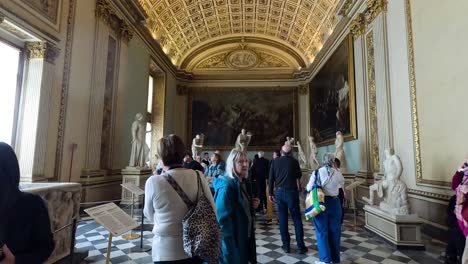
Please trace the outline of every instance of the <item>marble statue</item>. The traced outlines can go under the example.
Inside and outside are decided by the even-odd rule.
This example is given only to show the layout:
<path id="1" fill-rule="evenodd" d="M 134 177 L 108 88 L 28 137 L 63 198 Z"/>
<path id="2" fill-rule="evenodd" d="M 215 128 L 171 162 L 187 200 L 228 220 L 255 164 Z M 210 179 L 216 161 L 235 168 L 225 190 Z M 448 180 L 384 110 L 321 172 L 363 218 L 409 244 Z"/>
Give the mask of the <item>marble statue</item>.
<path id="1" fill-rule="evenodd" d="M 409 214 L 409 209 L 407 197 L 407 185 L 400 179 L 402 172 L 402 165 L 398 156 L 394 154 L 393 149 L 387 149 L 385 152 L 386 158 L 383 163 L 384 169 L 384 179 L 377 182 L 369 187 L 370 197 L 363 197 L 363 200 L 373 206 L 374 200 L 374 191 L 377 192 L 378 197 L 383 198 L 383 200 L 380 204 L 380 209 L 392 215 L 405 215 Z"/>
<path id="2" fill-rule="evenodd" d="M 146 130 L 146 123 L 144 119 L 143 114 L 137 113 L 135 117 L 135 121 L 133 122 L 131 127 L 132 139 L 132 143 L 131 154 L 130 158 L 129 167 L 141 167 L 139 168 L 147 167 L 147 162 L 149 159 L 149 148 L 145 142 Z"/>
<path id="3" fill-rule="evenodd" d="M 192 157 L 195 158 L 200 155 L 201 152 L 203 147 L 204 141 L 204 134 L 197 134 L 194 139 L 193 138 L 191 149 L 192 147 Z"/>
<path id="4" fill-rule="evenodd" d="M 318 149 L 315 142 L 314 141 L 314 137 L 310 136 L 308 137 L 309 143 L 309 148 L 310 152 L 309 159 L 309 166 L 311 170 L 315 170 L 320 167 L 320 165 L 317 159 Z"/>
<path id="5" fill-rule="evenodd" d="M 286 137 L 286 141 L 285 141 L 284 145 L 288 145 L 292 147 L 294 147 L 297 145 L 294 145 L 295 140 L 294 137 Z"/>
<path id="6" fill-rule="evenodd" d="M 347 166 L 345 154 L 343 147 L 344 141 L 344 139 L 342 134 L 339 130 L 338 132 L 337 130 L 336 135 L 335 145 L 336 149 L 334 155 L 336 156 L 334 157 L 339 159 L 341 163 L 340 168 L 342 172 L 346 172 L 347 170 Z"/>
<path id="7" fill-rule="evenodd" d="M 235 143 L 235 149 L 242 151 L 247 151 L 247 147 L 249 144 L 251 140 L 252 135 L 250 132 L 246 132 L 246 130 L 244 129 L 242 129 L 240 134 L 239 134 Z"/>
<path id="8" fill-rule="evenodd" d="M 307 167 L 307 159 L 305 154 L 299 141 L 297 141 L 298 153 L 298 157 L 300 168 L 303 169 Z"/>

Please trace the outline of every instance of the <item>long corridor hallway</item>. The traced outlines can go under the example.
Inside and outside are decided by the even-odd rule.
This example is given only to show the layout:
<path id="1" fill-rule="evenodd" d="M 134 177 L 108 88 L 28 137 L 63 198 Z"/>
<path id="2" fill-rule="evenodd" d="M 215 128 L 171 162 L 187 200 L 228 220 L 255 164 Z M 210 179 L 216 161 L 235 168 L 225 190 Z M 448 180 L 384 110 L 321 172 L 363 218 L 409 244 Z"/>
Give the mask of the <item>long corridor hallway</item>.
<path id="1" fill-rule="evenodd" d="M 414 264 L 418 263 L 431 264 L 443 263 L 443 257 L 444 245 L 430 240 L 426 236 L 424 242 L 426 246 L 426 251 L 404 250 L 395 250 L 388 244 L 380 238 L 361 227 L 354 228 L 351 220 L 351 215 L 347 215 L 343 226 L 341 247 L 342 253 L 342 264 L 350 264 L 354 263 L 369 264 L 379 263 L 388 264 Z M 256 229 L 257 259 L 258 263 L 266 263 L 270 264 L 283 263 L 291 264 L 312 263 L 318 260 L 318 253 L 313 225 L 309 222 L 304 222 L 305 243 L 309 250 L 306 255 L 296 254 L 294 226 L 289 220 L 289 231 L 291 235 L 291 253 L 286 255 L 281 248 L 281 240 L 279 226 L 275 219 L 272 225 L 264 225 L 263 217 L 259 216 L 257 220 Z M 77 231 L 76 252 L 90 251 L 84 263 L 104 264 L 107 251 L 107 241 L 108 235 L 107 231 L 92 220 L 82 222 Z M 151 252 L 143 253 L 130 253 L 130 248 L 140 245 L 140 239 L 130 241 L 124 240 L 120 237 L 113 238 L 111 257 L 111 263 L 146 264 L 152 263 Z M 151 245 L 153 234 L 149 231 L 144 231 L 144 244 Z M 362 216 L 357 223 L 363 223 Z"/>

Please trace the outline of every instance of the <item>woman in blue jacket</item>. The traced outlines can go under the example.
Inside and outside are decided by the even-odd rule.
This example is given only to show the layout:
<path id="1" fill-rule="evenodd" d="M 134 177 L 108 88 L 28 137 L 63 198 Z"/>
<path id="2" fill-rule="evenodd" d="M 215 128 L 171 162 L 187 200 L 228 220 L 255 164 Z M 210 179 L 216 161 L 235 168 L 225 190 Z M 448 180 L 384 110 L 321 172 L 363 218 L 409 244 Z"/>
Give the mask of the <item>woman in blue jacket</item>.
<path id="1" fill-rule="evenodd" d="M 255 216 L 254 209 L 258 208 L 259 202 L 258 198 L 253 198 L 252 193 L 252 187 L 248 178 L 249 160 L 245 152 L 233 149 L 230 154 L 226 162 L 226 169 L 225 173 L 220 175 L 214 180 L 215 198 L 215 202 L 217 210 L 217 219 L 220 225 L 222 233 L 222 255 L 220 261 L 223 264 L 239 264 L 256 263 L 256 253 L 254 224 Z"/>

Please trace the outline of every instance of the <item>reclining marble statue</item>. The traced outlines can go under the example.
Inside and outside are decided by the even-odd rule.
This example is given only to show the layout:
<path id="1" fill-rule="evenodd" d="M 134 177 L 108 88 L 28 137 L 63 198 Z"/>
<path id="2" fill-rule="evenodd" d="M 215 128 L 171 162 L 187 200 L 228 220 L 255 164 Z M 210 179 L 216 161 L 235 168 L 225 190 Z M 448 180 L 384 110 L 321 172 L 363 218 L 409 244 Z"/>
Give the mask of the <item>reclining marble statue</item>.
<path id="1" fill-rule="evenodd" d="M 235 149 L 242 151 L 247 151 L 247 147 L 249 144 L 251 140 L 252 135 L 251 133 L 246 131 L 246 129 L 241 129 L 241 133 L 238 136 L 235 143 Z"/>
<path id="2" fill-rule="evenodd" d="M 146 123 L 143 114 L 137 113 L 135 117 L 135 121 L 133 122 L 131 127 L 132 141 L 132 145 L 129 165 L 128 167 L 144 168 L 148 167 L 147 163 L 149 160 L 149 148 L 145 142 L 146 132 Z"/>
<path id="3" fill-rule="evenodd" d="M 372 206 L 374 203 L 374 192 L 377 192 L 378 197 L 383 198 L 383 200 L 380 204 L 380 209 L 392 215 L 409 215 L 409 209 L 407 195 L 407 186 L 400 178 L 403 170 L 401 162 L 398 156 L 394 154 L 393 149 L 388 149 L 385 151 L 386 159 L 383 163 L 384 169 L 384 179 L 375 183 L 369 187 L 370 197 L 365 197 L 361 198 Z"/>

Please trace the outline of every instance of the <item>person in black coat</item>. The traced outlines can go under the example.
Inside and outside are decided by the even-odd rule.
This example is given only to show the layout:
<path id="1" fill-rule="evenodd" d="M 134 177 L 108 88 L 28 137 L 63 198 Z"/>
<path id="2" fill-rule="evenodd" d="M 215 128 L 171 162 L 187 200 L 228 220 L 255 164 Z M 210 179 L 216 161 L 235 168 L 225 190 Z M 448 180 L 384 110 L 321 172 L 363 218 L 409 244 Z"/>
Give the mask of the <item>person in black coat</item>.
<path id="1" fill-rule="evenodd" d="M 205 170 L 201 164 L 195 160 L 193 160 L 192 155 L 191 153 L 187 152 L 183 160 L 183 168 L 195 170 L 199 171 L 203 174 Z"/>
<path id="2" fill-rule="evenodd" d="M 269 173 L 269 168 L 270 164 L 269 160 L 264 158 L 264 151 L 259 151 L 257 155 L 255 155 L 259 158 L 254 159 L 253 164 L 250 170 L 252 175 L 255 180 L 255 185 L 257 197 L 260 199 L 260 203 L 258 209 L 257 207 L 257 212 L 263 213 L 264 209 L 267 209 L 267 202 L 266 191 L 267 181 Z"/>
<path id="3" fill-rule="evenodd" d="M 50 222 L 47 208 L 44 202 L 39 196 L 19 191 L 20 172 L 17 158 L 12 148 L 6 143 L 0 142 L 0 241 L 3 251 L 3 259 L 0 264 L 40 264 L 45 262 L 51 254 L 54 248 L 53 235 L 51 231 Z"/>

